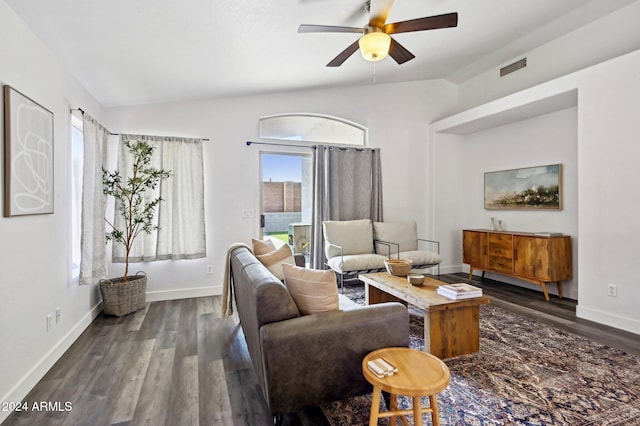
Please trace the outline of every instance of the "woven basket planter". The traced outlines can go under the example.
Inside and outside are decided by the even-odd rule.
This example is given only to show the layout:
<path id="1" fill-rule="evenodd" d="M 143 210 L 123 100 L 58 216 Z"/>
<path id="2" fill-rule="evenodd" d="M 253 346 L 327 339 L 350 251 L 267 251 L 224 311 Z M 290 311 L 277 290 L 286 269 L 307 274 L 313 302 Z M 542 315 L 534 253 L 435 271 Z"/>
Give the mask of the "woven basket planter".
<path id="1" fill-rule="evenodd" d="M 103 302 L 103 312 L 108 315 L 119 316 L 123 316 L 141 309 L 145 309 L 146 297 L 146 288 L 147 280 L 146 275 L 137 275 L 133 276 L 128 276 L 126 283 L 123 277 L 112 279 L 101 280 L 99 284 Z"/>

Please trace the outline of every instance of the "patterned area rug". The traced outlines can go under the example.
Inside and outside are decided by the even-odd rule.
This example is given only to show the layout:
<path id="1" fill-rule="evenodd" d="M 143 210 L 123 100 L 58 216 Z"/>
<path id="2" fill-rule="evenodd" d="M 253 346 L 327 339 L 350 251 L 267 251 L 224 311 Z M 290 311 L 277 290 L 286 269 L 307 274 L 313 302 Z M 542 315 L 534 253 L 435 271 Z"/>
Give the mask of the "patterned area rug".
<path id="1" fill-rule="evenodd" d="M 480 318 L 481 336 L 479 353 L 444 360 L 451 372 L 451 380 L 447 389 L 438 395 L 441 425 L 621 425 L 640 425 L 640 358 L 589 340 L 514 314 L 492 305 L 482 305 Z M 371 394 L 325 405 L 321 408 L 333 426 L 368 425 Z M 410 306 L 410 320 L 411 348 L 424 349 L 422 312 Z M 344 293 L 359 303 L 364 303 L 363 287 L 346 288 Z M 399 405 L 410 409 L 411 398 L 400 398 Z M 424 424 L 431 424 L 430 415 L 424 415 Z M 385 418 L 380 424 L 389 424 Z M 422 405 L 428 405 L 426 398 Z"/>

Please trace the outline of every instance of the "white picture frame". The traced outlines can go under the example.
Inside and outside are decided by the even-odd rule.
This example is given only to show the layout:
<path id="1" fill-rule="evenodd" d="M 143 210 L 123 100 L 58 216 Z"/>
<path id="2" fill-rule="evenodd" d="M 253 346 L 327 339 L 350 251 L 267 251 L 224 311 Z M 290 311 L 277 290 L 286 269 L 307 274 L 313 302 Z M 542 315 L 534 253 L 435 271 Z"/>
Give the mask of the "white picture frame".
<path id="1" fill-rule="evenodd" d="M 50 214 L 54 212 L 53 162 L 54 158 L 54 117 L 52 112 L 8 85 L 4 85 L 4 206 L 3 213 L 5 217 L 42 214 Z"/>

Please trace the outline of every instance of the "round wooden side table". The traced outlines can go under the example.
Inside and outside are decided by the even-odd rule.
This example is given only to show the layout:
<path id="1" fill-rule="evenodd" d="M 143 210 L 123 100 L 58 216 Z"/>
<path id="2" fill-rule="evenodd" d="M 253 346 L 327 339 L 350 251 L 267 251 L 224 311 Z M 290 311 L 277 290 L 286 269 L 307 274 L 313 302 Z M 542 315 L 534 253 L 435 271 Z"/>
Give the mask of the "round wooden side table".
<path id="1" fill-rule="evenodd" d="M 390 425 L 395 424 L 395 417 L 400 416 L 404 424 L 408 424 L 404 415 L 414 415 L 414 425 L 418 426 L 422 425 L 422 413 L 431 413 L 433 425 L 439 425 L 439 420 L 436 395 L 448 386 L 450 378 L 449 368 L 438 358 L 428 353 L 404 347 L 382 348 L 370 353 L 362 360 L 362 368 L 363 374 L 367 381 L 374 386 L 369 426 L 377 425 L 379 418 L 390 417 Z M 370 371 L 367 364 L 370 360 L 374 360 L 382 357 L 388 363 L 397 367 L 398 371 L 393 375 L 380 378 Z M 397 395 L 403 395 L 413 397 L 413 410 L 402 410 L 397 408 Z M 391 394 L 389 411 L 380 412 L 379 407 L 382 390 Z M 429 396 L 429 407 L 422 407 L 421 396 Z"/>

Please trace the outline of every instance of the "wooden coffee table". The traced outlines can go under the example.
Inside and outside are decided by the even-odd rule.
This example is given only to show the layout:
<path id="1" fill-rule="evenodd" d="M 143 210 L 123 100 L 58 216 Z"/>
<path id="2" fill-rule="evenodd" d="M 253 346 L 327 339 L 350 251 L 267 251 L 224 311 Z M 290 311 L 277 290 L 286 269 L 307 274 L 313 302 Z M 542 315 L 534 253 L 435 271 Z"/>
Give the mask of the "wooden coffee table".
<path id="1" fill-rule="evenodd" d="M 424 311 L 424 339 L 425 351 L 430 353 L 440 358 L 447 358 L 477 352 L 479 348 L 479 326 L 480 304 L 490 304 L 490 297 L 482 296 L 477 298 L 458 300 L 449 299 L 437 293 L 437 287 L 446 283 L 438 280 L 426 277 L 424 285 L 416 286 L 408 284 L 406 277 L 393 276 L 386 272 L 359 275 L 359 279 L 365 283 L 365 296 L 367 304 L 373 304 L 394 301 L 413 305 Z"/>

